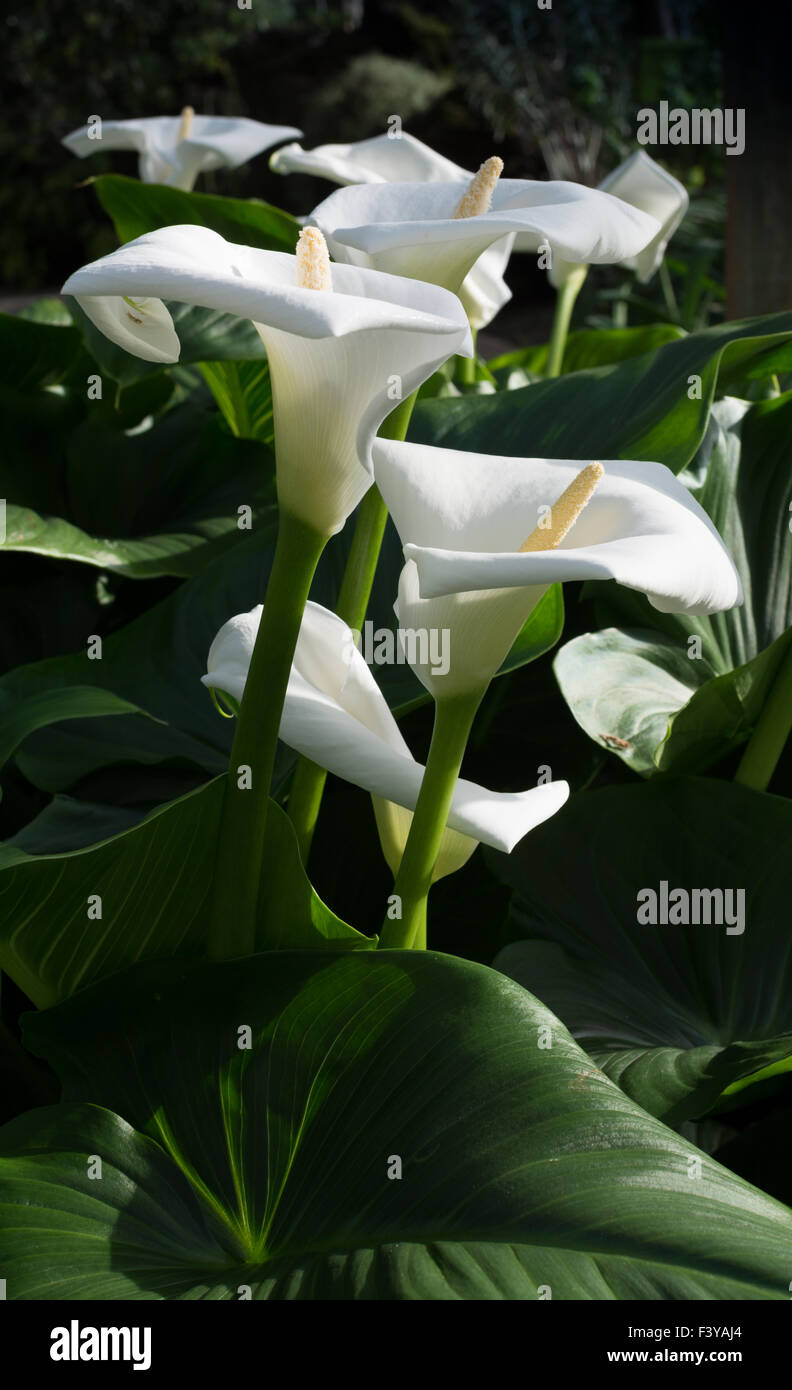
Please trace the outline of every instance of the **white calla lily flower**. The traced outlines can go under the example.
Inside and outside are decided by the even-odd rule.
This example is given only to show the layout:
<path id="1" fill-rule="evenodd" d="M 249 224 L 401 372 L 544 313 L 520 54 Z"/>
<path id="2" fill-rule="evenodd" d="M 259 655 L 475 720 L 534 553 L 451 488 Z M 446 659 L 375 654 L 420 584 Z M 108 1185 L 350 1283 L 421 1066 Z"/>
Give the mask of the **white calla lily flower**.
<path id="1" fill-rule="evenodd" d="M 683 185 L 643 150 L 637 150 L 600 182 L 599 189 L 650 215 L 658 221 L 659 229 L 655 237 L 642 249 L 621 259 L 619 264 L 635 272 L 639 281 L 644 284 L 652 277 L 661 264 L 669 241 L 684 217 L 689 205 L 689 196 Z M 548 273 L 552 284 L 557 287 L 563 284 L 575 266 L 559 257 L 554 259 Z"/>
<path id="2" fill-rule="evenodd" d="M 335 775 L 373 794 L 384 854 L 395 873 L 398 868 L 425 770 L 413 757 L 382 694 L 355 643 L 351 629 L 339 617 L 311 601 L 306 606 L 294 658 L 279 733 L 286 744 Z M 570 793 L 566 782 L 553 782 L 522 792 L 497 793 L 461 779 L 457 784 L 435 879 L 460 868 L 480 842 L 509 853 L 525 834 L 560 809 Z M 203 684 L 241 701 L 262 611 L 260 606 L 225 623 L 211 644 Z"/>
<path id="3" fill-rule="evenodd" d="M 400 581 L 397 613 L 403 629 L 448 630 L 450 646 L 450 671 L 441 676 L 420 659 L 410 663 L 424 685 L 438 698 L 483 688 L 501 664 L 529 614 L 553 582 L 608 578 L 645 593 L 659 611 L 709 615 L 743 602 L 739 573 L 709 517 L 670 471 L 658 462 L 615 460 L 587 466 L 576 460 L 498 457 L 378 439 L 374 451 L 375 478 L 403 542 L 406 562 Z"/>
<path id="4" fill-rule="evenodd" d="M 179 341 L 163 299 L 205 307 L 252 320 L 266 344 L 273 393 L 278 495 L 282 508 L 324 536 L 338 532 L 372 483 L 371 444 L 380 425 L 400 398 L 408 396 L 454 353 L 473 354 L 469 326 L 457 297 L 440 288 L 348 265 L 323 266 L 323 278 L 314 281 L 296 256 L 232 244 L 206 227 L 172 226 L 144 235 L 73 274 L 63 287 L 108 338 L 145 360 L 170 363 L 179 359 Z"/>
<path id="5" fill-rule="evenodd" d="M 444 156 L 404 130 L 393 135 L 385 134 L 352 143 L 325 144 L 308 151 L 295 142 L 285 145 L 270 157 L 270 169 L 281 174 L 296 172 L 326 178 L 343 185 L 384 182 L 431 182 L 455 180 L 470 180 L 472 173 Z"/>
<path id="6" fill-rule="evenodd" d="M 428 182 L 450 182 L 469 183 L 475 174 L 453 162 L 407 132 L 402 131 L 393 136 L 386 134 L 350 144 L 328 144 L 306 151 L 294 142 L 275 152 L 270 160 L 270 169 L 281 174 L 299 172 L 329 179 L 343 185 L 379 183 Z M 512 296 L 503 276 L 512 250 L 513 237 L 506 236 L 483 251 L 458 290 L 474 331 L 484 328 Z"/>
<path id="7" fill-rule="evenodd" d="M 246 118 L 196 115 L 187 106 L 179 116 L 88 123 L 63 138 L 62 143 L 80 159 L 107 149 L 135 150 L 139 156 L 139 174 L 142 182 L 166 184 L 187 191 L 191 190 L 199 173 L 223 167 L 236 168 L 274 145 L 301 135 L 300 130 L 289 126 L 270 125 Z"/>
<path id="8" fill-rule="evenodd" d="M 505 238 L 509 239 L 503 265 L 517 233 L 524 247 L 536 251 L 548 243 L 554 256 L 570 261 L 614 262 L 639 253 L 661 230 L 656 219 L 613 196 L 569 182 L 501 179 L 496 183 L 491 179 L 479 211 L 460 213 L 460 203 L 470 192 L 462 181 L 359 184 L 337 190 L 315 208 L 309 219 L 322 230 L 335 258 L 434 283 L 458 292 L 483 253 Z"/>

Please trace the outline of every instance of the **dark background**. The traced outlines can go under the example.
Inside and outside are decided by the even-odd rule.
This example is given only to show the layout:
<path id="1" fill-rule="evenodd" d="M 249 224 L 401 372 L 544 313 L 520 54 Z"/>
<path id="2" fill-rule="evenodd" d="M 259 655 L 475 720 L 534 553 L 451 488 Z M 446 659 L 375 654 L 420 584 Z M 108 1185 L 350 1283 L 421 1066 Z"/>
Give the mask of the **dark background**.
<path id="1" fill-rule="evenodd" d="M 2 22 L 5 121 L 0 146 L 4 175 L 0 197 L 0 288 L 6 296 L 55 289 L 75 267 L 113 248 L 113 237 L 91 190 L 78 184 L 105 170 L 136 174 L 136 156 L 109 151 L 78 162 L 58 142 L 93 113 L 109 120 L 179 112 L 188 103 L 200 113 L 236 114 L 302 127 L 306 144 L 359 139 L 383 131 L 388 115 L 399 113 L 405 128 L 462 164 L 474 167 L 497 148 L 511 176 L 571 178 L 593 184 L 635 146 L 636 110 L 664 98 L 678 105 L 719 105 L 723 97 L 722 23 L 725 5 L 714 0 L 555 0 L 552 11 L 538 10 L 534 0 L 435 0 L 430 5 L 389 0 L 252 0 L 251 10 L 240 10 L 235 0 L 84 0 L 13 0 Z M 332 189 L 325 181 L 273 175 L 264 155 L 240 169 L 201 177 L 198 188 L 242 197 L 256 196 L 304 214 Z M 658 153 L 695 191 L 721 195 L 726 161 L 718 151 L 679 147 Z"/>

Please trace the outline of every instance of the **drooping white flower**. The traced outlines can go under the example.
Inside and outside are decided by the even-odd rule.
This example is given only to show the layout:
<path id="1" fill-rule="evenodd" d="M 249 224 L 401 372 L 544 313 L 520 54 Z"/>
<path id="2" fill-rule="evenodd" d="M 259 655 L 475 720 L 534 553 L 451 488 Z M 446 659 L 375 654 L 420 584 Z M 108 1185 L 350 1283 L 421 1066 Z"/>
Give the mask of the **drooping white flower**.
<path id="1" fill-rule="evenodd" d="M 440 675 L 419 659 L 410 663 L 423 683 L 437 697 L 483 688 L 498 669 L 530 612 L 552 583 L 566 580 L 611 579 L 644 592 L 659 611 L 701 614 L 725 610 L 743 601 L 738 573 L 712 522 L 673 474 L 658 462 L 613 460 L 585 467 L 580 461 L 498 457 L 378 439 L 374 449 L 375 479 L 402 539 L 406 563 L 400 581 L 397 612 L 402 628 L 449 631 L 450 659 L 448 674 Z"/>
<path id="2" fill-rule="evenodd" d="M 74 273 L 64 286 L 100 330 L 126 350 L 149 361 L 178 361 L 179 341 L 164 300 L 203 306 L 253 321 L 265 344 L 272 378 L 278 493 L 282 507 L 324 535 L 337 532 L 372 483 L 371 443 L 385 416 L 454 353 L 472 354 L 472 345 L 465 313 L 455 296 L 437 287 L 347 265 L 324 266 L 320 290 L 313 283 L 311 234 L 303 232 L 301 257 L 232 244 L 205 227 L 172 226 L 145 235 Z"/>
<path id="3" fill-rule="evenodd" d="M 620 259 L 619 264 L 636 272 L 639 282 L 646 283 L 660 266 L 670 239 L 683 219 L 689 205 L 689 196 L 683 185 L 643 150 L 637 150 L 600 182 L 599 189 L 616 197 L 656 219 L 659 225 L 658 233 L 643 249 Z M 558 256 L 553 258 L 552 266 L 548 272 L 551 282 L 557 287 L 564 283 L 574 265 Z"/>
<path id="4" fill-rule="evenodd" d="M 199 173 L 223 167 L 236 168 L 274 145 L 302 134 L 298 129 L 287 126 L 270 125 L 242 117 L 196 116 L 190 107 L 185 107 L 180 116 L 143 118 L 131 120 L 91 122 L 63 138 L 62 143 L 76 156 L 83 158 L 106 149 L 131 149 L 139 153 L 139 175 L 143 182 L 164 184 L 190 191 Z"/>
<path id="5" fill-rule="evenodd" d="M 348 144 L 328 144 L 304 151 L 298 143 L 290 143 L 274 153 L 270 160 L 270 168 L 279 173 L 299 172 L 329 179 L 343 185 L 379 183 L 426 182 L 456 182 L 467 185 L 474 176 L 472 171 L 465 169 L 406 132 L 402 131 L 392 136 L 387 134 Z M 511 291 L 502 277 L 511 254 L 513 238 L 509 235 L 496 242 L 481 254 L 458 290 L 474 331 L 485 327 L 511 297 Z"/>
<path id="6" fill-rule="evenodd" d="M 373 794 L 383 850 L 394 872 L 398 868 L 423 777 L 424 767 L 415 761 L 376 682 L 355 644 L 351 630 L 339 617 L 311 601 L 305 609 L 280 727 L 280 737 L 288 746 L 329 771 Z M 569 796 L 566 782 L 554 782 L 519 793 L 497 793 L 461 779 L 457 784 L 435 879 L 460 868 L 480 841 L 507 852 L 534 827 L 555 813 Z M 203 684 L 241 700 L 260 621 L 261 606 L 230 619 L 219 631 L 210 648 Z"/>
<path id="7" fill-rule="evenodd" d="M 460 203 L 468 191 L 467 181 L 380 183 L 361 184 L 337 190 L 315 208 L 309 219 L 323 230 L 334 258 L 441 285 L 457 293 L 486 250 L 497 243 L 504 268 L 514 235 L 519 235 L 522 247 L 536 251 L 548 244 L 554 258 L 601 263 L 617 261 L 637 254 L 659 234 L 658 221 L 612 195 L 571 183 L 500 179 L 490 190 L 490 199 L 470 215 L 459 215 Z M 480 174 L 496 162 L 487 161 Z"/>

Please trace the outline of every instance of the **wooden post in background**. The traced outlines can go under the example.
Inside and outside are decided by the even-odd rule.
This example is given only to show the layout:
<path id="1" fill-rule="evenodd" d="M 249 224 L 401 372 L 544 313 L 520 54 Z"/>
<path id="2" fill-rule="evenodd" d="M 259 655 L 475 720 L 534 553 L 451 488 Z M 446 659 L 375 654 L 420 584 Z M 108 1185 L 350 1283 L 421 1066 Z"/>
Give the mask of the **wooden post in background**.
<path id="1" fill-rule="evenodd" d="M 792 89 L 788 37 L 789 14 L 785 4 L 733 5 L 725 1 L 723 17 L 724 107 L 745 109 L 746 147 L 742 155 L 725 155 L 727 199 L 726 255 L 727 318 L 735 319 L 792 309 Z"/>

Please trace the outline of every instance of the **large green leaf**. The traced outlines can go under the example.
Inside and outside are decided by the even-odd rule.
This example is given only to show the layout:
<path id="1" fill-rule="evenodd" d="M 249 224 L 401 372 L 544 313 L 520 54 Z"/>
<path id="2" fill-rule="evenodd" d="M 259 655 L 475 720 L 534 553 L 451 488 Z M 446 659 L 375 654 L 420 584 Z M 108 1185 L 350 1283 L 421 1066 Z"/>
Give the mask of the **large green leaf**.
<path id="1" fill-rule="evenodd" d="M 714 407 L 706 441 L 685 481 L 715 523 L 742 574 L 745 604 L 713 618 L 658 613 L 642 595 L 612 586 L 596 588 L 597 616 L 621 625 L 578 637 L 560 649 L 554 668 L 570 710 L 586 732 L 638 771 L 703 771 L 749 738 L 792 640 L 792 552 L 789 545 L 789 481 L 792 458 L 792 393 L 751 405 L 730 399 Z"/>
<path id="2" fill-rule="evenodd" d="M 17 755 L 25 775 L 45 790 L 58 792 L 97 767 L 128 760 L 155 762 L 174 757 L 189 759 L 211 775 L 225 770 L 232 736 L 231 722 L 220 717 L 201 682 L 209 647 L 220 626 L 235 613 L 247 610 L 263 598 L 274 549 L 276 521 L 266 517 L 264 523 L 239 539 L 232 549 L 171 595 L 104 642 L 101 661 L 89 661 L 85 653 L 47 659 L 9 673 L 0 682 L 4 706 L 9 712 L 39 691 L 62 692 L 71 718 L 73 686 L 91 685 L 109 691 L 154 716 L 160 723 L 136 716 L 115 716 L 108 720 L 77 720 L 34 736 Z M 53 705 L 52 721 L 61 717 Z"/>
<path id="3" fill-rule="evenodd" d="M 230 241 L 265 249 L 293 252 L 299 235 L 299 225 L 291 215 L 262 201 L 254 199 L 244 200 L 182 190 L 159 184 L 143 183 L 137 179 L 108 173 L 91 180 L 103 207 L 112 219 L 121 242 L 126 242 L 153 230 L 173 225 L 192 224 L 208 227 Z"/>
<path id="4" fill-rule="evenodd" d="M 238 504 L 250 506 L 257 525 L 274 506 L 274 464 L 270 451 L 261 445 L 237 439 L 199 402 L 187 401 L 129 434 L 104 414 L 79 420 L 64 439 L 61 418 L 54 419 L 50 449 L 39 451 L 39 467 L 33 472 L 21 466 L 29 442 L 24 436 L 6 452 L 0 466 L 0 490 L 7 500 L 5 549 L 77 561 L 136 578 L 194 574 L 240 537 Z"/>
<path id="5" fill-rule="evenodd" d="M 224 778 L 219 778 L 154 812 L 139 824 L 89 849 L 36 858 L 15 847 L 0 846 L 0 966 L 40 1007 L 66 997 L 92 980 L 102 978 L 139 960 L 179 955 L 200 956 L 205 950 Z M 257 948 L 264 950 L 283 946 L 369 947 L 375 943 L 336 918 L 314 892 L 302 868 L 294 831 L 284 812 L 271 801 L 266 854 L 261 869 L 262 903 L 257 932 Z"/>
<path id="6" fill-rule="evenodd" d="M 26 1042 L 55 1063 L 65 1081 L 66 1105 L 32 1111 L 0 1134 L 0 1199 L 3 1215 L 2 1261 L 9 1299 L 207 1298 L 344 1299 L 461 1300 L 609 1299 L 787 1299 L 792 1213 L 701 1154 L 639 1108 L 593 1067 L 550 1012 L 519 987 L 485 967 L 433 954 L 393 952 L 344 956 L 284 952 L 206 967 L 142 967 L 27 1023 Z M 91 1155 L 102 1156 L 102 1179 L 88 1177 Z"/>
<path id="7" fill-rule="evenodd" d="M 730 1086 L 758 1081 L 774 1063 L 792 1070 L 792 955 L 790 951 L 787 865 L 792 851 L 792 802 L 727 783 L 683 777 L 577 794 L 558 815 L 527 837 L 511 856 L 497 856 L 498 872 L 516 888 L 511 925 L 525 938 L 502 950 L 495 965 L 543 997 L 602 1068 L 647 1110 L 674 1124 L 706 1114 Z M 700 924 L 644 923 L 638 918 L 647 900 L 638 895 L 649 888 L 658 896 L 658 918 L 663 882 L 668 890 L 744 890 L 744 932 L 739 932 L 739 898 L 723 899 L 722 924 L 716 925 L 717 902 L 699 909 Z"/>
<path id="8" fill-rule="evenodd" d="M 662 323 L 622 329 L 582 329 L 569 334 L 563 354 L 562 374 L 607 365 L 652 352 L 669 342 L 685 337 L 684 330 L 675 325 Z M 487 367 L 499 386 L 511 389 L 527 384 L 534 377 L 543 375 L 546 370 L 550 345 L 544 344 L 511 351 L 488 360 Z"/>
<path id="9" fill-rule="evenodd" d="M 243 361 L 239 362 L 203 362 L 201 370 L 232 432 L 238 437 L 257 439 L 270 444 L 274 441 L 273 404 L 268 364 L 261 361 Z"/>
<path id="10" fill-rule="evenodd" d="M 32 321 L 0 312 L 0 362 L 3 385 L 7 388 L 26 391 L 36 388 L 59 385 L 65 381 L 79 377 L 82 385 L 91 369 L 91 361 L 85 352 L 80 334 L 74 327 Z"/>
<path id="11" fill-rule="evenodd" d="M 12 756 L 19 744 L 33 732 L 50 724 L 55 720 L 86 719 L 134 714 L 149 718 L 140 708 L 109 691 L 96 687 L 75 685 L 64 690 L 42 690 L 32 694 L 23 702 L 14 701 L 4 692 L 0 690 L 0 767 Z"/>
<path id="12" fill-rule="evenodd" d="M 411 425 L 410 437 L 420 442 L 492 454 L 590 459 L 627 458 L 658 460 L 678 472 L 691 461 L 704 436 L 716 387 L 730 381 L 792 367 L 792 312 L 717 326 L 673 341 L 652 353 L 494 395 L 419 401 Z M 700 394 L 688 380 L 700 377 Z"/>

